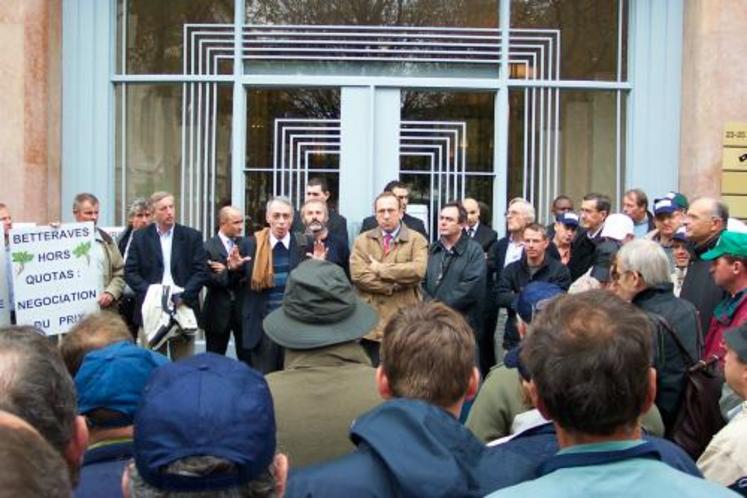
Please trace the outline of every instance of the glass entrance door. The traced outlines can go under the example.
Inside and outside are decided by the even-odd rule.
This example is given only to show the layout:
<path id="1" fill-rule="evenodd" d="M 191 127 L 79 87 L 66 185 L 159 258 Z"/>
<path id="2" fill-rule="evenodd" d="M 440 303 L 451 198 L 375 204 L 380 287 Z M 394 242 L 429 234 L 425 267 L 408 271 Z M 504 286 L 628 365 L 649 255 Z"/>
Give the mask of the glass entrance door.
<path id="1" fill-rule="evenodd" d="M 483 204 L 483 222 L 490 223 L 495 179 L 493 155 L 495 130 L 493 116 L 495 92 L 441 91 L 389 88 L 332 87 L 312 89 L 267 88 L 247 90 L 247 139 L 245 176 L 245 207 L 253 230 L 260 228 L 265 220 L 265 204 L 272 195 L 286 195 L 298 210 L 304 202 L 305 185 L 312 176 L 326 179 L 332 193 L 329 204 L 348 218 L 350 234 L 356 234 L 363 218 L 372 212 L 371 203 L 387 182 L 397 178 L 409 185 L 411 192 L 408 213 L 422 219 L 432 236 L 437 235 L 437 215 L 442 204 L 472 196 Z"/>

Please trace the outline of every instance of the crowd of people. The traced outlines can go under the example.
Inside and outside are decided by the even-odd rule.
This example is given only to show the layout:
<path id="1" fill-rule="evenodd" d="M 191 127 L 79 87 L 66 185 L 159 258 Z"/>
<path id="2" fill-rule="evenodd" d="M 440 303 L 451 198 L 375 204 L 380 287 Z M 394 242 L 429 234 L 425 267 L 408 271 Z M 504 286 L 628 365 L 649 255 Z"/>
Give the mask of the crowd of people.
<path id="1" fill-rule="evenodd" d="M 264 228 L 246 236 L 244 213 L 230 205 L 219 209 L 217 234 L 211 237 L 178 223 L 173 194 L 164 191 L 131 203 L 126 230 L 116 240 L 97 227 L 91 256 L 97 270 L 99 312 L 84 317 L 56 342 L 28 324 L 0 329 L 0 495 L 18 497 L 316 497 L 641 496 L 747 496 L 747 231 L 720 200 L 671 192 L 651 202 L 640 188 L 625 192 L 620 213 L 613 213 L 610 198 L 593 192 L 583 197 L 579 210 L 567 195 L 553 201 L 550 225 L 538 224 L 534 205 L 523 197 L 511 200 L 505 213 L 506 236 L 501 238 L 485 221 L 488 207 L 473 198 L 442 204 L 435 228 L 408 214 L 409 186 L 391 181 L 373 202 L 373 216 L 362 220 L 360 234 L 350 238 L 348 220 L 334 209 L 325 179 L 311 178 L 300 211 L 282 196 L 267 201 Z M 94 195 L 82 192 L 72 201 L 75 221 L 98 223 L 100 202 Z M 9 206 L 0 203 L 6 241 L 12 226 Z M 204 331 L 206 353 L 195 354 L 195 336 Z M 428 228 L 439 232 L 429 244 Z"/>

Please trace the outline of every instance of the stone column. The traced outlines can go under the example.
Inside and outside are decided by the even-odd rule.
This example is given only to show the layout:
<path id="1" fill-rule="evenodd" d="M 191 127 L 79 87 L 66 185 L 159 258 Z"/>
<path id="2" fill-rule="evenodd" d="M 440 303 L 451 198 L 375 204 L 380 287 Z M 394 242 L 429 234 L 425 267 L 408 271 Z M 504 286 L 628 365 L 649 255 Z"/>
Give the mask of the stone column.
<path id="1" fill-rule="evenodd" d="M 39 223 L 60 219 L 59 191 L 60 187 L 61 57 L 61 0 L 0 0 L 0 115 L 0 202 L 7 204 L 15 221 L 31 221 Z"/>
<path id="2" fill-rule="evenodd" d="M 747 122 L 747 37 L 744 30 L 747 25 L 747 3 L 743 0 L 687 0 L 685 4 L 683 56 L 681 142 L 679 189 L 688 196 L 701 195 L 719 196 L 721 192 L 722 137 L 725 123 L 731 121 Z"/>

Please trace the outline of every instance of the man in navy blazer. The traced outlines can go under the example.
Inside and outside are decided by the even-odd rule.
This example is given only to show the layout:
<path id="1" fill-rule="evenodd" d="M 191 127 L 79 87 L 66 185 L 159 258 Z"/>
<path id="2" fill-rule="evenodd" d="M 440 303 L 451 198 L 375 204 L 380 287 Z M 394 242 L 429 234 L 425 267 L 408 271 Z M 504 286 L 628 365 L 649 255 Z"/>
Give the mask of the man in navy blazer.
<path id="1" fill-rule="evenodd" d="M 208 277 L 207 258 L 203 245 L 203 238 L 200 231 L 175 223 L 175 208 L 173 195 L 167 192 L 157 192 L 152 195 L 150 200 L 153 211 L 153 223 L 146 228 L 136 231 L 133 235 L 125 267 L 125 281 L 137 294 L 136 323 L 142 325 L 141 307 L 150 284 L 177 285 L 185 290 L 174 299 L 175 305 L 186 305 L 193 309 L 199 318 L 199 294 Z M 182 336 L 169 340 L 169 345 L 173 359 L 191 355 L 194 347 L 194 337 Z"/>

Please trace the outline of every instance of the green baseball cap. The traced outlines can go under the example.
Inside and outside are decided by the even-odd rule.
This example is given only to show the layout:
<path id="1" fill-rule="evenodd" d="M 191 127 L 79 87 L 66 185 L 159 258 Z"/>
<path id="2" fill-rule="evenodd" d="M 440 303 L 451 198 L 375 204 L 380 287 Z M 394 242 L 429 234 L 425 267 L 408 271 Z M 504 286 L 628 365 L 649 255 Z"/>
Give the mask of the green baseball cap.
<path id="1" fill-rule="evenodd" d="M 747 233 L 742 233 L 731 231 L 724 231 L 721 235 L 715 247 L 701 255 L 701 259 L 706 260 L 714 260 L 724 255 L 726 255 L 743 258 L 747 258 Z"/>

